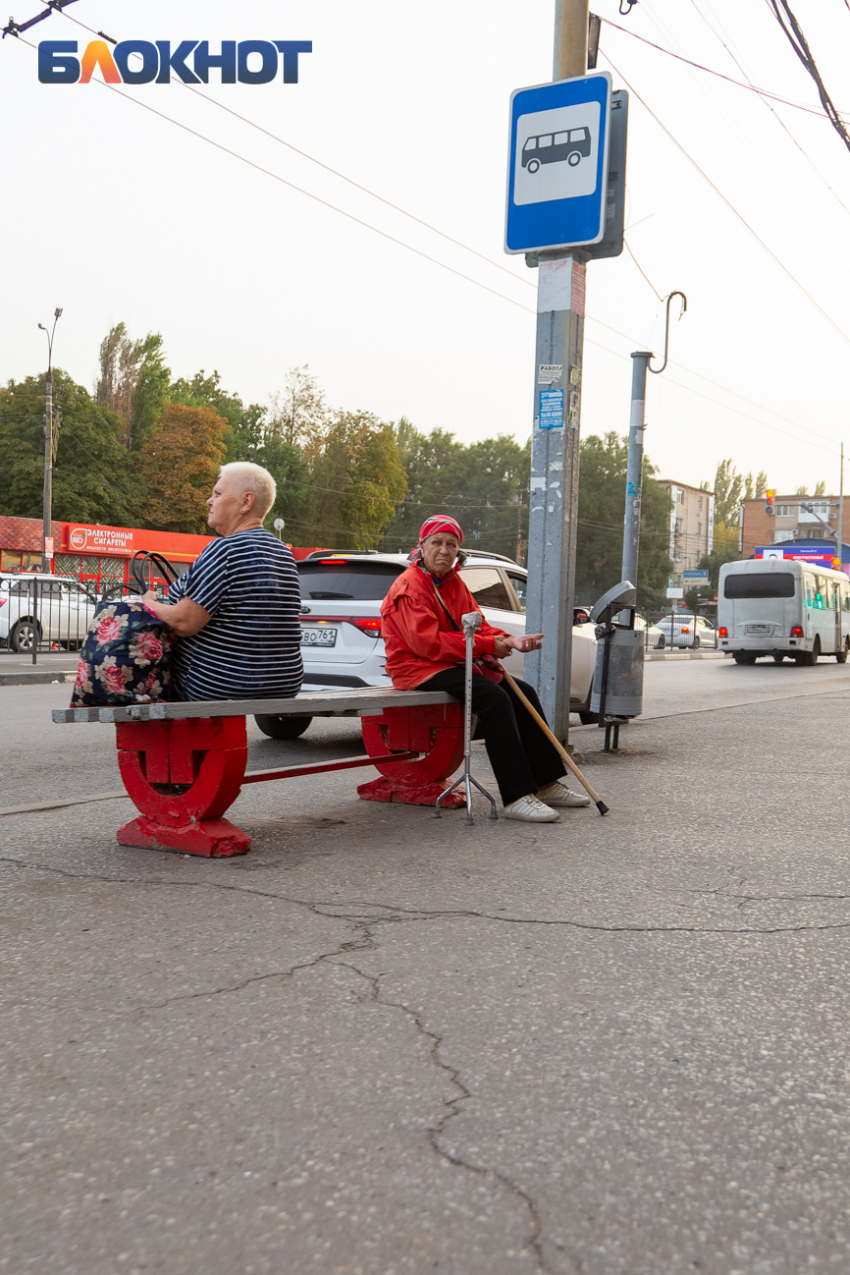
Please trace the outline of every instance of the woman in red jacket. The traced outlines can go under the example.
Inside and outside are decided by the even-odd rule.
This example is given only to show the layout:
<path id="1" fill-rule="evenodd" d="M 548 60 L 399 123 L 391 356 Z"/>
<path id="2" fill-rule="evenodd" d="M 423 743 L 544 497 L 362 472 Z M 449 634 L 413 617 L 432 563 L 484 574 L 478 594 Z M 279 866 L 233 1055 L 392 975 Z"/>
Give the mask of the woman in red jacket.
<path id="1" fill-rule="evenodd" d="M 461 615 L 480 609 L 458 573 L 463 560 L 459 553 L 464 534 L 456 520 L 439 514 L 424 522 L 411 566 L 393 583 L 381 607 L 382 630 L 387 656 L 386 668 L 396 688 L 446 691 L 462 703 L 465 684 L 465 645 Z M 508 685 L 473 670 L 472 709 L 477 717 L 508 818 L 531 822 L 552 822 L 559 819 L 558 807 L 588 806 L 590 798 L 572 792 L 558 780 L 566 773 L 559 754 Z M 523 652 L 539 649 L 543 634 L 514 637 L 483 621 L 475 637 L 473 656 L 480 663 L 494 663 L 513 649 Z M 542 714 L 536 693 L 527 683 L 517 682 L 531 703 Z"/>

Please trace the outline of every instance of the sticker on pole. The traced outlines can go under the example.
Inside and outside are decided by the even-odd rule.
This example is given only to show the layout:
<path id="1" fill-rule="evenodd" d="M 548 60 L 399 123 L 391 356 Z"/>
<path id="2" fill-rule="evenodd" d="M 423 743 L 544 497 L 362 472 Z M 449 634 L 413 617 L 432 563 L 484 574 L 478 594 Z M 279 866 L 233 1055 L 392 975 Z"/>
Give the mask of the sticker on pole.
<path id="1" fill-rule="evenodd" d="M 558 390 L 543 390 L 539 392 L 539 414 L 538 423 L 540 429 L 564 428 L 564 392 L 562 388 Z"/>
<path id="2" fill-rule="evenodd" d="M 505 251 L 512 253 L 594 244 L 602 239 L 605 229 L 608 145 L 611 102 L 611 75 L 605 71 L 515 92 L 512 96 Z"/>

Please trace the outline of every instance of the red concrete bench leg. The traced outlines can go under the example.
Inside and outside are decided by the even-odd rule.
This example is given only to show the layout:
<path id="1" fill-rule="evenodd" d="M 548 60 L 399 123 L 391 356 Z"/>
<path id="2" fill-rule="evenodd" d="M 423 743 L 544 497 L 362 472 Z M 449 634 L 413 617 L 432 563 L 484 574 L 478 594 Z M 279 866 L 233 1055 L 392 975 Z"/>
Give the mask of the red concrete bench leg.
<path id="1" fill-rule="evenodd" d="M 357 790 L 361 799 L 433 806 L 440 795 L 449 786 L 448 779 L 462 762 L 464 741 L 463 710 L 459 703 L 401 707 L 389 707 L 380 715 L 362 718 L 362 734 L 367 753 L 371 756 L 385 755 L 389 751 L 414 751 L 426 754 L 418 760 L 376 763 L 382 778 L 360 785 Z M 442 808 L 465 806 L 465 798 L 459 791 L 442 802 Z"/>
<path id="2" fill-rule="evenodd" d="M 117 724 L 118 765 L 128 793 L 141 815 L 118 830 L 118 842 L 127 845 L 162 848 L 208 857 L 223 857 L 246 853 L 251 843 L 250 836 L 222 817 L 239 793 L 247 762 L 246 720 L 244 716 Z"/>

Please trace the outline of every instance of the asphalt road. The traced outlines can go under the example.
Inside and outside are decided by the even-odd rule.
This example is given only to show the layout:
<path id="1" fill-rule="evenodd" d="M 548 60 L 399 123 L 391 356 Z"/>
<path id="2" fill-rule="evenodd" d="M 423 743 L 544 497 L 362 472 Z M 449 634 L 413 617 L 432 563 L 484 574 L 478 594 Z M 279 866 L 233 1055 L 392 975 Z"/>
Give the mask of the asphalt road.
<path id="1" fill-rule="evenodd" d="M 711 660 L 648 664 L 645 717 L 622 733 L 622 755 L 605 756 L 595 727 L 575 731 L 589 777 L 612 809 L 565 811 L 559 824 L 537 828 L 447 814 L 358 802 L 350 773 L 249 787 L 230 813 L 255 839 L 248 857 L 218 863 L 117 846 L 113 830 L 133 813 L 126 798 L 0 818 L 2 949 L 0 1271 L 84 1275 L 158 1271 L 213 1275 L 400 1275 L 404 1273 L 602 1275 L 790 1275 L 850 1268 L 848 1063 L 850 886 L 841 767 L 850 701 L 850 671 L 826 661 L 812 669 Z M 51 725 L 49 708 L 67 702 L 67 686 L 0 687 L 0 807 L 42 802 L 118 788 L 110 727 Z M 320 722 L 293 745 L 251 734 L 251 767 L 359 750 L 354 722 Z M 492 784 L 480 747 L 477 774 Z"/>

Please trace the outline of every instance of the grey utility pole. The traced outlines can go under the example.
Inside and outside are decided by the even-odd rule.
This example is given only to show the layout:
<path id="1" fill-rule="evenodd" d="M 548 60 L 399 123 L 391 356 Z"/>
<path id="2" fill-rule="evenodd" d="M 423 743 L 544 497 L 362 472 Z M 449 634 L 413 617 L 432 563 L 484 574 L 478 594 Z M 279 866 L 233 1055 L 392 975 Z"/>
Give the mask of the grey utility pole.
<path id="1" fill-rule="evenodd" d="M 52 348 L 56 325 L 62 313 L 62 308 L 56 308 L 54 315 L 54 323 L 51 332 L 39 322 L 38 327 L 46 333 L 48 341 L 49 358 L 46 380 L 46 393 L 44 433 L 45 437 L 43 495 L 42 567 L 43 571 L 47 569 L 47 559 L 53 556 L 52 533 L 52 477 L 54 452 L 53 439 L 53 392 L 52 369 Z"/>
<path id="2" fill-rule="evenodd" d="M 567 741 L 570 704 L 571 645 L 575 582 L 581 389 L 587 253 L 577 249 L 539 253 L 538 305 L 535 366 L 535 416 L 532 443 L 529 515 L 527 632 L 544 632 L 542 650 L 525 656 L 525 673 L 536 689 L 553 732 L 559 740 Z M 556 0 L 553 79 L 557 81 L 587 74 L 588 0 Z M 563 428 L 539 428 L 540 387 L 563 390 Z"/>
<path id="3" fill-rule="evenodd" d="M 637 581 L 642 485 L 643 443 L 645 423 L 645 404 L 647 371 L 652 352 L 641 351 L 632 353 L 633 366 L 629 433 L 623 550 L 621 578 L 637 586 Z"/>
<path id="4" fill-rule="evenodd" d="M 621 578 L 637 585 L 641 503 L 643 448 L 647 370 L 655 374 L 661 374 L 667 366 L 669 345 L 669 316 L 672 299 L 677 296 L 682 300 L 681 315 L 687 310 L 687 299 L 684 293 L 675 290 L 666 297 L 666 316 L 664 358 L 660 367 L 654 370 L 650 365 L 652 352 L 640 351 L 632 353 L 633 366 L 628 451 L 623 550 Z"/>

